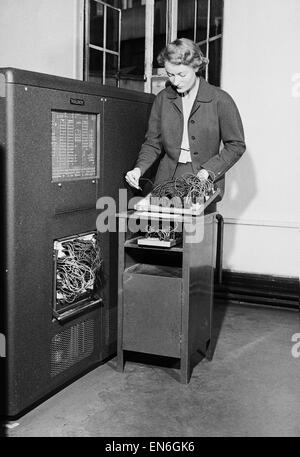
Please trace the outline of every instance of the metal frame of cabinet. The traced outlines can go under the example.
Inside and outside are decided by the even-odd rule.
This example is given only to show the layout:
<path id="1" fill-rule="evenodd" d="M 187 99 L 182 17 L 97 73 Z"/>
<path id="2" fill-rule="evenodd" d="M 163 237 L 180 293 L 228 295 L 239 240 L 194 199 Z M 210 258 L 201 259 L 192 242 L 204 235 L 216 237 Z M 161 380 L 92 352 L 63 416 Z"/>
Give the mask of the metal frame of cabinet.
<path id="1" fill-rule="evenodd" d="M 0 68 L 0 148 L 2 199 L 1 209 L 3 232 L 1 243 L 3 258 L 1 280 L 0 333 L 4 336 L 6 357 L 0 357 L 0 415 L 7 417 L 19 416 L 55 392 L 115 354 L 117 346 L 117 247 L 110 243 L 110 232 L 98 233 L 103 268 L 99 293 L 73 303 L 63 313 L 56 310 L 56 242 L 96 233 L 98 219 L 102 208 L 96 206 L 102 197 L 118 202 L 120 183 L 124 183 L 124 171 L 132 167 L 136 159 L 136 154 L 143 140 L 154 96 L 147 94 L 12 68 Z M 59 112 L 65 120 L 70 113 L 78 118 L 96 118 L 96 146 L 90 154 L 94 159 L 95 174 L 82 173 L 79 180 L 67 172 L 68 179 L 56 169 L 51 142 L 61 143 L 54 126 Z M 62 158 L 66 150 L 64 146 L 69 140 L 72 146 L 73 133 L 67 137 L 67 130 L 62 128 Z M 129 200 L 133 192 L 128 189 Z"/>
<path id="2" fill-rule="evenodd" d="M 140 233 L 132 233 L 129 228 L 130 221 L 135 220 L 140 227 L 152 220 L 166 221 L 166 215 L 130 211 L 118 214 L 119 226 L 119 264 L 118 323 L 118 341 L 117 370 L 123 372 L 125 364 L 127 351 L 177 358 L 180 363 L 179 375 L 181 383 L 188 383 L 194 366 L 204 357 L 211 361 L 212 355 L 211 349 L 214 281 L 217 245 L 220 238 L 220 222 L 222 218 L 217 212 L 196 216 L 168 215 L 168 222 L 175 221 L 181 225 L 182 235 L 182 243 L 169 248 L 138 246 L 137 241 L 138 237 L 143 231 L 143 227 Z M 197 231 L 199 236 L 191 236 Z"/>

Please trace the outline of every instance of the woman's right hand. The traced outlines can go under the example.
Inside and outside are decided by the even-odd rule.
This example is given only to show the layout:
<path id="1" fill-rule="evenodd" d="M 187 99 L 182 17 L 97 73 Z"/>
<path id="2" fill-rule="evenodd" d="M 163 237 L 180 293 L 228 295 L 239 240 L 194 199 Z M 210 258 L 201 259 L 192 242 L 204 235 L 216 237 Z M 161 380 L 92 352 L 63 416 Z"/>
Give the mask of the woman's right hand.
<path id="1" fill-rule="evenodd" d="M 137 167 L 133 169 L 129 171 L 128 171 L 125 177 L 126 180 L 129 185 L 137 189 L 140 189 L 139 183 L 139 179 L 141 175 L 141 172 L 140 168 Z"/>

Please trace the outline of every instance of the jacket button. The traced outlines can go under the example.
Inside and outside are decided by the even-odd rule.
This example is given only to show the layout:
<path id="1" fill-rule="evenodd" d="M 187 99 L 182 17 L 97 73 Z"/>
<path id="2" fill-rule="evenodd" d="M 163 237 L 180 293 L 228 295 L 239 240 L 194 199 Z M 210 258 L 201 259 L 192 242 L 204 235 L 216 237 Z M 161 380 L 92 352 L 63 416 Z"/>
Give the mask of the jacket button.
<path id="1" fill-rule="evenodd" d="M 195 136 L 191 136 L 191 139 L 194 140 L 195 140 Z"/>
<path id="2" fill-rule="evenodd" d="M 195 123 L 195 120 L 192 119 L 190 122 L 193 124 Z"/>
<path id="3" fill-rule="evenodd" d="M 198 152 L 195 151 L 194 153 L 193 151 L 193 155 L 198 155 Z"/>

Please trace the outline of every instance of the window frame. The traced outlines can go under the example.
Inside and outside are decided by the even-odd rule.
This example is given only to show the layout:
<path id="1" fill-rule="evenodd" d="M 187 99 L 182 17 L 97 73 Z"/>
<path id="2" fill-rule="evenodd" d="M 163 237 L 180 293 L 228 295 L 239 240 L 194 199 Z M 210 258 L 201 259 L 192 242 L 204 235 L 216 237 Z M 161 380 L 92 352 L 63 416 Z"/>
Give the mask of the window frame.
<path id="1" fill-rule="evenodd" d="M 118 56 L 118 64 L 116 81 L 116 85 L 120 87 L 120 81 L 118 76 L 120 71 L 121 33 L 122 9 L 110 5 L 102 0 L 84 0 L 84 6 L 85 28 L 84 39 L 85 43 L 84 47 L 85 51 L 84 60 L 84 79 L 89 80 L 89 52 L 91 48 L 97 51 L 103 52 L 103 67 L 102 84 L 105 84 L 106 78 L 106 55 L 110 54 Z M 144 70 L 144 92 L 151 93 L 153 78 L 158 78 L 153 69 L 153 59 L 157 57 L 153 55 L 154 41 L 154 26 L 155 0 L 147 0 L 142 2 L 145 6 L 145 47 Z M 89 28 L 90 22 L 90 4 L 92 1 L 104 5 L 104 11 L 103 42 L 103 47 L 90 44 L 90 32 Z M 106 47 L 107 15 L 107 8 L 111 8 L 119 12 L 119 21 L 118 52 L 110 50 Z M 166 4 L 166 43 L 176 39 L 178 31 L 178 0 L 165 0 Z M 206 38 L 196 43 L 200 46 L 206 45 L 205 57 L 209 58 L 210 44 L 218 39 L 222 40 L 223 35 L 223 31 L 216 35 L 210 36 L 211 29 L 210 25 L 211 21 L 211 4 L 212 0 L 201 0 L 207 2 L 207 17 Z M 194 41 L 196 40 L 197 24 L 198 0 L 194 0 Z M 209 69 L 207 65 L 205 71 L 205 79 L 208 80 L 209 76 Z M 128 0 L 128 7 L 130 7 L 130 1 Z M 224 6 L 224 0 L 222 1 Z"/>
<path id="2" fill-rule="evenodd" d="M 121 27 L 122 11 L 121 9 L 108 4 L 101 0 L 84 0 L 84 16 L 85 20 L 84 41 L 84 80 L 89 81 L 89 60 L 90 48 L 103 53 L 102 78 L 102 84 L 105 85 L 106 79 L 106 58 L 107 54 L 113 55 L 117 56 L 117 63 L 116 86 L 119 87 L 119 83 L 120 61 L 121 39 Z M 90 43 L 90 8 L 91 2 L 103 5 L 103 47 L 101 46 L 94 45 Z M 117 11 L 119 15 L 118 28 L 118 51 L 114 51 L 106 47 L 107 39 L 107 8 Z"/>

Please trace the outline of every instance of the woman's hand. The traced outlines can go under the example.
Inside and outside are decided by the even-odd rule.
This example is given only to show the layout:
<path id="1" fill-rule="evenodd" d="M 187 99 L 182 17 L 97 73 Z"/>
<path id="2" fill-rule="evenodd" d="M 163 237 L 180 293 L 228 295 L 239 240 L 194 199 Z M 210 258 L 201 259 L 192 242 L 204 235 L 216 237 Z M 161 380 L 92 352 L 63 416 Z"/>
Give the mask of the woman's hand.
<path id="1" fill-rule="evenodd" d="M 129 171 L 128 171 L 125 177 L 126 180 L 129 185 L 137 189 L 141 189 L 139 185 L 139 179 L 141 175 L 141 171 L 140 168 L 137 167 L 133 169 Z"/>
<path id="2" fill-rule="evenodd" d="M 208 180 L 206 179 L 210 176 L 209 175 L 208 171 L 203 168 L 204 169 L 202 169 L 197 173 L 197 177 L 201 180 Z"/>

